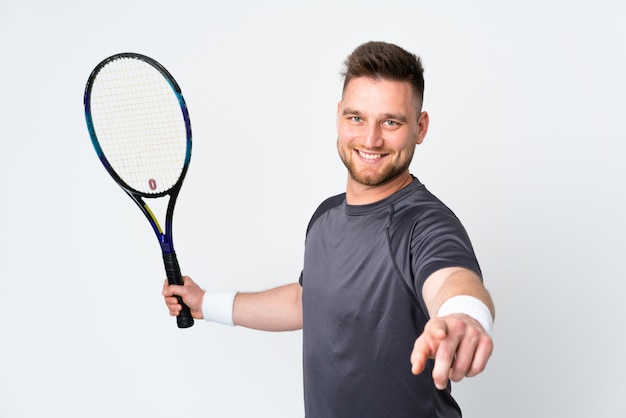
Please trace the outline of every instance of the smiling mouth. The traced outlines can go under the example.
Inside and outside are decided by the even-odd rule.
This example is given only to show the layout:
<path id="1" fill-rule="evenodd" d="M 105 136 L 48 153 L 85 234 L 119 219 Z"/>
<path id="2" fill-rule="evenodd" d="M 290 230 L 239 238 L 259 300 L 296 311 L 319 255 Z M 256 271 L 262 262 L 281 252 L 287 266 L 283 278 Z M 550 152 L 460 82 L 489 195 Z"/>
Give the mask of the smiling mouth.
<path id="1" fill-rule="evenodd" d="M 364 151 L 360 150 L 356 150 L 356 151 L 361 158 L 372 161 L 375 160 L 382 158 L 385 154 L 377 153 L 368 153 Z"/>

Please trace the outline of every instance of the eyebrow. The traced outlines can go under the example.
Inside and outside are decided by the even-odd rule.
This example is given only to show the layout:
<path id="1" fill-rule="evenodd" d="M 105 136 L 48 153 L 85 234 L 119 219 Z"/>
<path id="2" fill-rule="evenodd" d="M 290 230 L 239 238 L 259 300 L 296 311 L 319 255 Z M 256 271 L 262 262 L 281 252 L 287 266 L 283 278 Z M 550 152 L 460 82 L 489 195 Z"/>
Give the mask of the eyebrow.
<path id="1" fill-rule="evenodd" d="M 386 113 L 382 115 L 382 119 L 387 120 L 395 120 L 402 123 L 406 123 L 408 120 L 407 116 L 395 114 L 390 113 Z M 357 110 L 349 108 L 345 108 L 342 113 L 343 116 L 351 115 L 362 116 L 361 112 Z"/>
<path id="2" fill-rule="evenodd" d="M 402 123 L 406 123 L 408 120 L 408 118 L 406 116 L 387 113 L 383 115 L 383 117 L 386 121 L 388 119 L 395 120 Z"/>
<path id="3" fill-rule="evenodd" d="M 361 114 L 359 111 L 348 108 L 344 108 L 342 112 L 342 115 L 346 116 L 349 115 L 359 115 Z"/>

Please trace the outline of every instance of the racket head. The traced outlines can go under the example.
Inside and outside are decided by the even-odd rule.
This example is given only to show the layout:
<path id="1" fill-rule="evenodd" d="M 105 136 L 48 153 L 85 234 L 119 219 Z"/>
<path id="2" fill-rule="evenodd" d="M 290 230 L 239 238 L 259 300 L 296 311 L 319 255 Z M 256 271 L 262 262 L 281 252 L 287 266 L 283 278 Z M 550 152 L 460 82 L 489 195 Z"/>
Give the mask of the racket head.
<path id="1" fill-rule="evenodd" d="M 85 88 L 84 99 L 85 116 L 92 143 L 103 166 L 120 186 L 128 192 L 143 197 L 151 198 L 176 193 L 181 186 L 190 162 L 192 139 L 189 113 L 179 85 L 168 71 L 155 60 L 145 55 L 130 52 L 113 55 L 100 62 L 91 73 Z"/>

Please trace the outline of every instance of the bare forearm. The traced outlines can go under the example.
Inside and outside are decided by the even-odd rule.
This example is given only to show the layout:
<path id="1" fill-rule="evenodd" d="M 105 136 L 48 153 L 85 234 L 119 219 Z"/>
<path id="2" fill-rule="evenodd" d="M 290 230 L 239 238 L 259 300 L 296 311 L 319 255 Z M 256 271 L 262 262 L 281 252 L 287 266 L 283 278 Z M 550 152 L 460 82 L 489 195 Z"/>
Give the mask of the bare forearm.
<path id="1" fill-rule="evenodd" d="M 441 270 L 433 274 L 426 282 L 423 289 L 423 294 L 431 317 L 436 316 L 439 309 L 444 302 L 450 298 L 459 295 L 473 296 L 483 302 L 490 310 L 492 317 L 495 317 L 495 310 L 493 302 L 489 293 L 478 276 L 474 273 L 466 269 L 460 268 L 450 268 Z"/>
<path id="2" fill-rule="evenodd" d="M 466 377 L 475 376 L 484 369 L 493 349 L 493 341 L 490 334 L 495 314 L 493 301 L 478 275 L 472 271 L 462 268 L 444 268 L 432 274 L 426 281 L 422 289 L 422 294 L 431 318 L 427 323 L 422 333 L 416 340 L 411 356 L 412 372 L 419 375 L 424 369 L 429 358 L 435 360 L 432 376 L 437 388 L 441 389 L 445 388 L 449 380 L 458 381 Z"/>
<path id="3" fill-rule="evenodd" d="M 288 331 L 302 329 L 302 291 L 301 287 L 298 283 L 294 283 L 265 291 L 253 293 L 239 293 L 236 295 L 233 309 L 233 320 L 236 325 L 259 330 L 270 331 Z"/>

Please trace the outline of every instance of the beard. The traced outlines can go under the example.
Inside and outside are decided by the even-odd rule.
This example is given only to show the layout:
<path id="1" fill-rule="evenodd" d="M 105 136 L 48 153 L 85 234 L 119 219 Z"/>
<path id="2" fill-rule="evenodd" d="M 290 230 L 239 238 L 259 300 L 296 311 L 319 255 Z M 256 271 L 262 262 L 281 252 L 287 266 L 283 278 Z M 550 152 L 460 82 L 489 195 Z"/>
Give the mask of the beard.
<path id="1" fill-rule="evenodd" d="M 367 186 L 377 186 L 388 182 L 396 178 L 405 172 L 409 168 L 415 148 L 411 148 L 406 158 L 394 159 L 386 163 L 384 166 L 377 168 L 364 167 L 360 168 L 357 167 L 358 162 L 355 162 L 355 151 L 351 148 L 343 148 L 338 144 L 339 155 L 351 178 L 360 184 Z M 390 155 L 390 154 L 380 151 L 381 153 Z"/>

